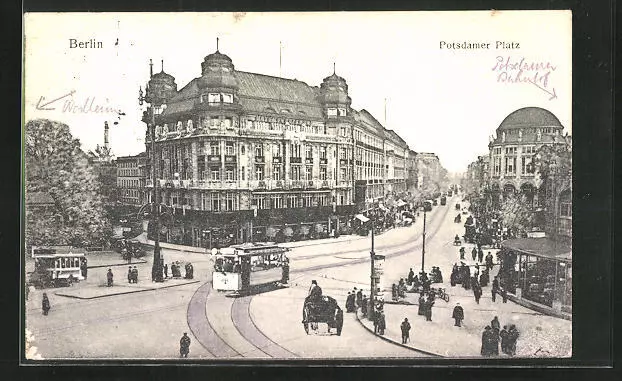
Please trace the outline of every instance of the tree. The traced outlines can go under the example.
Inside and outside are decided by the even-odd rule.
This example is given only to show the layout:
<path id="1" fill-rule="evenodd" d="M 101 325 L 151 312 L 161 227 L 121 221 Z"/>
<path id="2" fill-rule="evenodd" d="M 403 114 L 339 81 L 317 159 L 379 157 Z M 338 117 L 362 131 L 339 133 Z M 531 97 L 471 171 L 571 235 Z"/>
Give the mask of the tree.
<path id="1" fill-rule="evenodd" d="M 525 197 L 520 195 L 510 195 L 505 197 L 500 209 L 500 213 L 503 224 L 506 228 L 510 228 L 515 231 L 530 231 L 534 222 L 534 214 Z"/>
<path id="2" fill-rule="evenodd" d="M 89 164 L 87 155 L 81 150 L 79 140 L 73 138 L 67 125 L 57 122 L 44 119 L 27 121 L 25 128 L 25 192 L 47 192 L 55 203 L 56 215 L 52 218 L 41 218 L 35 210 L 26 210 L 26 241 L 28 245 L 53 245 L 98 246 L 104 245 L 112 231 L 109 221 L 105 218 L 102 206 L 102 197 L 100 193 L 96 176 Z"/>

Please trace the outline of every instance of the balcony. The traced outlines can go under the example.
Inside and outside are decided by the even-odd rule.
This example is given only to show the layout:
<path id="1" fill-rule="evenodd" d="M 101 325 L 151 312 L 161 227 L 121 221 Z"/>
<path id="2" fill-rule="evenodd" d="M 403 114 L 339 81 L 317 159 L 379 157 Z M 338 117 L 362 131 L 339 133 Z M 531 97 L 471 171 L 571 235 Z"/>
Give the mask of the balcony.
<path id="1" fill-rule="evenodd" d="M 237 156 L 233 155 L 225 155 L 225 163 L 236 163 L 237 161 Z"/>
<path id="2" fill-rule="evenodd" d="M 305 164 L 313 164 L 313 158 L 305 158 Z"/>
<path id="3" fill-rule="evenodd" d="M 255 156 L 255 162 L 258 163 L 264 163 L 265 161 L 265 157 L 263 156 Z"/>
<path id="4" fill-rule="evenodd" d="M 279 164 L 283 162 L 283 161 L 282 157 L 278 156 L 273 156 L 272 161 L 273 164 Z"/>
<path id="5" fill-rule="evenodd" d="M 327 164 L 327 160 L 328 162 L 327 158 L 320 158 L 320 164 Z"/>
<path id="6" fill-rule="evenodd" d="M 199 189 L 215 190 L 226 189 L 239 189 L 238 181 L 213 180 L 184 180 L 188 183 L 188 188 Z"/>
<path id="7" fill-rule="evenodd" d="M 295 164 L 301 164 L 302 162 L 302 158 L 300 157 L 291 157 L 290 159 L 290 163 Z"/>
<path id="8" fill-rule="evenodd" d="M 340 165 L 348 165 L 348 160 L 346 159 L 340 159 L 339 162 Z"/>
<path id="9" fill-rule="evenodd" d="M 293 180 L 289 183 L 291 184 L 291 188 L 296 189 L 301 189 L 305 188 L 305 182 L 303 181 L 297 180 Z"/>

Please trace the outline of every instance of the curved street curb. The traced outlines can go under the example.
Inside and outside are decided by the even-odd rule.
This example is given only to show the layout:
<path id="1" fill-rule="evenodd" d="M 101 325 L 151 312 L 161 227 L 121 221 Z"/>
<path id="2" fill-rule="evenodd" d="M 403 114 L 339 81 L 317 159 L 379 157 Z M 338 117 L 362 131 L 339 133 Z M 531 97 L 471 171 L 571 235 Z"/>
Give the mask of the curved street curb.
<path id="1" fill-rule="evenodd" d="M 430 352 L 397 342 L 397 341 L 382 335 L 377 335 L 367 326 L 363 323 L 359 317 L 359 309 L 355 313 L 356 319 L 365 329 L 373 335 L 383 340 L 393 344 L 410 350 L 428 355 L 433 357 L 442 358 L 446 357 L 436 353 Z"/>
<path id="2" fill-rule="evenodd" d="M 54 294 L 59 296 L 77 299 L 86 300 L 96 299 L 105 297 L 109 297 L 136 293 L 143 292 L 165 289 L 173 287 L 177 287 L 200 282 L 200 280 L 194 280 L 194 281 L 177 284 L 170 285 L 159 287 L 151 287 L 137 290 L 133 290 L 115 293 L 100 295 L 89 297 L 82 297 L 74 295 L 62 294 L 63 293 L 54 292 Z"/>

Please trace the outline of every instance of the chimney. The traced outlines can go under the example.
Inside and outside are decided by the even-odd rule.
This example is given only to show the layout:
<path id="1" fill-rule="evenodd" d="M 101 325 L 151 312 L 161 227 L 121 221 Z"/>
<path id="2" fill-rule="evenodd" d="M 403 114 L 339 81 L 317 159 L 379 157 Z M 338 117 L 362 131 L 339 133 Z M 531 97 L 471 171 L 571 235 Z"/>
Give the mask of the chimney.
<path id="1" fill-rule="evenodd" d="M 107 120 L 105 123 L 104 132 L 104 148 L 107 150 L 109 147 L 109 128 Z"/>

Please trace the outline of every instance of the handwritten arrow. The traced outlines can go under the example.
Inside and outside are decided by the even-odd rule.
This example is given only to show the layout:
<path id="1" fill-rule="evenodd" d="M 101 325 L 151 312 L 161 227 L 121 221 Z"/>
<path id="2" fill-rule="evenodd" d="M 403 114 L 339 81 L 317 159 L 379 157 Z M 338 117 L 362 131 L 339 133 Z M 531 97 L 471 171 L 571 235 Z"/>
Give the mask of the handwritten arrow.
<path id="1" fill-rule="evenodd" d="M 551 96 L 549 99 L 550 100 L 557 98 L 555 88 L 552 89 L 552 93 L 545 88 L 542 87 L 538 85 L 538 84 L 531 80 L 529 80 L 527 81 L 531 83 L 534 85 Z"/>
<path id="2" fill-rule="evenodd" d="M 44 101 L 45 97 L 41 96 L 36 106 L 37 111 L 38 110 L 53 110 L 56 108 L 48 108 L 44 107 L 47 106 L 59 100 L 72 95 L 77 91 L 73 90 L 72 91 L 62 96 L 55 99 L 51 100 L 44 104 L 41 104 L 42 101 Z"/>

